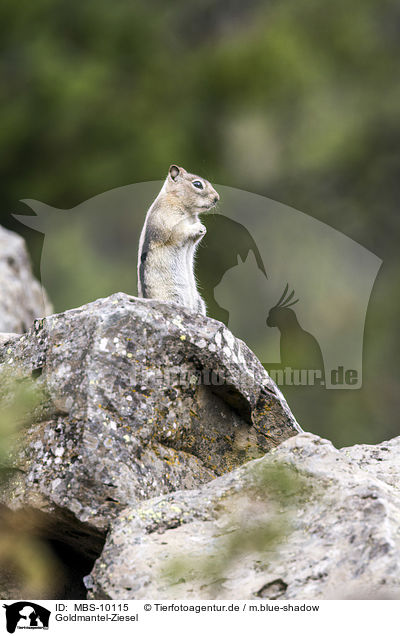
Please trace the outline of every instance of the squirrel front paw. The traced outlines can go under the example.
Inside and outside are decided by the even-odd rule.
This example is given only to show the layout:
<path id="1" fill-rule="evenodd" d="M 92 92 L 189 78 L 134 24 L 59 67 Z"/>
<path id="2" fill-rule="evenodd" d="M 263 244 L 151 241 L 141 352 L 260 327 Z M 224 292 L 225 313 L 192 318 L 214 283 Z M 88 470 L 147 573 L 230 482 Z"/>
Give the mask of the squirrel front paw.
<path id="1" fill-rule="evenodd" d="M 195 226 L 194 225 L 192 237 L 193 236 L 195 238 L 199 238 L 203 237 L 206 233 L 206 228 L 203 224 L 199 224 Z"/>

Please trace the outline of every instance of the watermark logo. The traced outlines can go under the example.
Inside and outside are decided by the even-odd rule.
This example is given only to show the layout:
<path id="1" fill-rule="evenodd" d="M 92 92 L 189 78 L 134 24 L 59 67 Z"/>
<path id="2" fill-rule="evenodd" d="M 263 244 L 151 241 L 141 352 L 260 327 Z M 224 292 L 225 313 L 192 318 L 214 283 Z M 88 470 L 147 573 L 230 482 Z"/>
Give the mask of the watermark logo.
<path id="1" fill-rule="evenodd" d="M 208 228 L 197 252 L 196 273 L 202 295 L 206 302 L 208 315 L 221 321 L 251 348 L 278 385 L 300 385 L 355 389 L 362 387 L 363 334 L 369 299 L 381 262 L 378 257 L 342 233 L 310 216 L 283 204 L 258 195 L 228 187 L 215 185 L 221 197 L 219 212 L 203 216 L 202 221 Z M 41 266 L 42 282 L 59 312 L 120 291 L 136 295 L 136 264 L 138 243 L 146 212 L 162 186 L 162 181 L 128 185 L 103 193 L 69 210 L 58 210 L 38 201 L 24 201 L 37 216 L 16 216 L 20 221 L 45 235 Z"/>
<path id="2" fill-rule="evenodd" d="M 15 633 L 16 629 L 48 629 L 50 616 L 51 612 L 47 609 L 37 604 L 30 601 L 19 601 L 9 605 L 5 604 L 2 606 L 5 608 L 6 618 L 6 626 L 7 632 L 12 634 Z"/>

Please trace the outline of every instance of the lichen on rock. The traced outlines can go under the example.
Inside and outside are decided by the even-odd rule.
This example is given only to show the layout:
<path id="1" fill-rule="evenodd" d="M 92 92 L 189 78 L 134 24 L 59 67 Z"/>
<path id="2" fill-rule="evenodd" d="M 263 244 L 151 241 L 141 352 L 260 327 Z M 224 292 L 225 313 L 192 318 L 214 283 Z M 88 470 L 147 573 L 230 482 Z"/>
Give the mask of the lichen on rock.
<path id="1" fill-rule="evenodd" d="M 300 430 L 283 397 L 253 353 L 221 323 L 167 303 L 135 298 L 119 293 L 72 310 L 37 321 L 28 333 L 0 348 L 0 367 L 19 378 L 33 377 L 47 396 L 41 420 L 32 424 L 26 436 L 24 450 L 19 457 L 19 471 L 9 488 L 14 490 L 13 505 L 27 506 L 39 493 L 46 513 L 54 508 L 70 510 L 78 520 L 102 531 L 107 529 L 112 518 L 127 505 L 179 489 L 195 488 L 264 453 Z"/>

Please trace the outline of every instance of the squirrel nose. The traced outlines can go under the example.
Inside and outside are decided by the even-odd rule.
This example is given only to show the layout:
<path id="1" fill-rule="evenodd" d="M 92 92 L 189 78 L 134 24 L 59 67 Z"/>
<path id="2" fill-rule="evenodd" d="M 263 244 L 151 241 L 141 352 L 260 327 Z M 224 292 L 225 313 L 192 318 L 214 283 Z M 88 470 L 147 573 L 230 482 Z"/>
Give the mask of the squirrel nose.
<path id="1" fill-rule="evenodd" d="M 219 201 L 220 197 L 216 192 L 216 195 L 214 197 L 214 203 L 217 203 Z"/>

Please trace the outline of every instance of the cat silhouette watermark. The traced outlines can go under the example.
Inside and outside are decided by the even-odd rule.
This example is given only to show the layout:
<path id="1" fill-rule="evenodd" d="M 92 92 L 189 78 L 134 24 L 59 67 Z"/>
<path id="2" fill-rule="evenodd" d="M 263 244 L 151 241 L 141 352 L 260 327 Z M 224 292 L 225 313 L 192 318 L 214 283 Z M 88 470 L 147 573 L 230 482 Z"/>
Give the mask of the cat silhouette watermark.
<path id="1" fill-rule="evenodd" d="M 291 375 L 284 370 L 320 372 L 322 377 L 306 375 L 312 387 L 318 382 L 328 389 L 342 388 L 355 389 L 362 387 L 362 364 L 364 325 L 372 288 L 382 261 L 365 248 L 340 232 L 308 215 L 262 196 L 224 186 L 216 186 L 221 196 L 220 213 L 202 216 L 207 232 L 198 249 L 196 270 L 200 291 L 206 302 L 208 315 L 221 321 L 251 348 L 269 372 L 285 382 Z M 100 194 L 69 210 L 56 209 L 40 201 L 24 200 L 36 215 L 16 216 L 20 221 L 45 234 L 41 264 L 41 281 L 59 312 L 120 291 L 136 296 L 136 265 L 139 237 L 146 211 L 161 188 L 161 181 L 128 185 Z M 303 385 L 304 373 L 293 377 L 293 384 Z"/>

